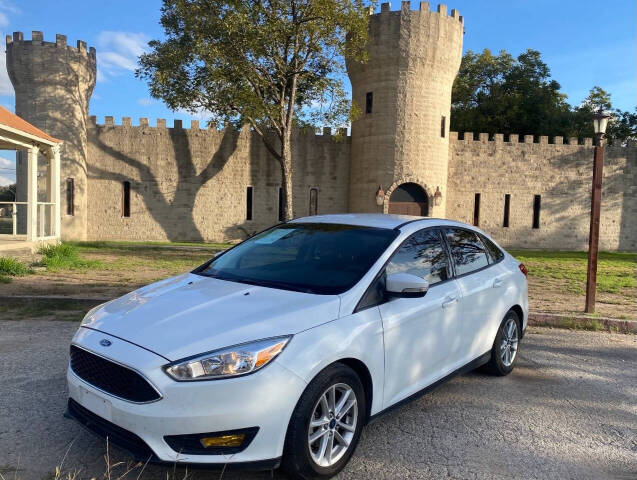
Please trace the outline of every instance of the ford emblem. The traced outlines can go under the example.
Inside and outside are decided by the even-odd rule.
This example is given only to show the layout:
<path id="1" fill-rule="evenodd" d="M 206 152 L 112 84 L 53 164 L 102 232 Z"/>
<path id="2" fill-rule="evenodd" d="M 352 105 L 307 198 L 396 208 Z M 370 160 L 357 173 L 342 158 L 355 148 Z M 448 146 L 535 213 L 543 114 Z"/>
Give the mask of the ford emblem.
<path id="1" fill-rule="evenodd" d="M 111 345 L 113 343 L 109 340 L 107 339 L 103 339 L 99 342 L 101 346 L 107 347 Z"/>

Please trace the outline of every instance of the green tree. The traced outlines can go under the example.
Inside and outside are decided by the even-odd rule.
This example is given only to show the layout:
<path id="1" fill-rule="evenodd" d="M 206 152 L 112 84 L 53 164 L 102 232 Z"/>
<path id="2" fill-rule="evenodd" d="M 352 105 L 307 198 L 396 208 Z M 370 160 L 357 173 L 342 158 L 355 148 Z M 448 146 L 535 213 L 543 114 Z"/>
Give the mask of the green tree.
<path id="1" fill-rule="evenodd" d="M 579 106 L 573 109 L 571 122 L 569 126 L 569 136 L 586 137 L 594 137 L 592 117 L 595 112 L 601 109 L 611 114 L 611 118 L 607 127 L 606 136 L 609 143 L 622 143 L 628 140 L 637 139 L 637 108 L 634 113 L 613 108 L 610 94 L 597 85 L 590 90 L 589 94 Z"/>
<path id="2" fill-rule="evenodd" d="M 16 185 L 15 183 L 13 184 L 4 186 L 0 186 L 0 201 L 4 201 L 11 202 L 15 201 L 16 197 L 15 192 L 16 194 Z"/>
<path id="3" fill-rule="evenodd" d="M 592 114 L 600 108 L 613 114 L 607 129 L 607 137 L 610 142 L 624 142 L 630 139 L 637 139 L 637 108 L 634 113 L 613 109 L 610 94 L 596 85 L 579 106 L 572 107 L 566 102 L 567 96 L 560 92 L 560 84 L 551 78 L 549 68 L 543 61 L 539 52 L 528 50 L 515 58 L 504 50 L 494 56 L 488 49 L 480 53 L 467 51 L 463 57 L 459 73 L 453 86 L 451 128 L 459 132 L 473 132 L 526 134 L 571 137 L 593 137 Z"/>
<path id="4" fill-rule="evenodd" d="M 368 11 L 363 0 L 164 0 L 160 20 L 166 39 L 150 41 L 150 52 L 141 56 L 137 75 L 149 81 L 151 96 L 163 100 L 170 108 L 209 112 L 213 123 L 242 127 L 247 124 L 262 138 L 266 148 L 281 168 L 285 219 L 293 218 L 291 136 L 293 127 L 316 121 L 330 125 L 347 121 L 353 111 L 343 89 L 344 55 L 365 62 L 367 35 Z"/>
<path id="5" fill-rule="evenodd" d="M 633 113 L 627 111 L 615 110 L 612 121 L 609 124 L 607 130 L 607 135 L 612 143 L 618 142 L 623 143 L 628 140 L 637 141 L 637 107 Z"/>
<path id="6" fill-rule="evenodd" d="M 550 69 L 543 61 L 539 52 L 534 50 L 528 50 L 515 58 L 504 50 L 495 56 L 487 49 L 480 53 L 466 52 L 462 60 L 459 74 L 453 86 L 451 128 L 457 131 L 485 132 L 490 134 L 501 133 L 534 134 L 557 135 L 567 121 L 569 110 L 565 95 L 560 92 L 560 84 L 550 77 Z"/>

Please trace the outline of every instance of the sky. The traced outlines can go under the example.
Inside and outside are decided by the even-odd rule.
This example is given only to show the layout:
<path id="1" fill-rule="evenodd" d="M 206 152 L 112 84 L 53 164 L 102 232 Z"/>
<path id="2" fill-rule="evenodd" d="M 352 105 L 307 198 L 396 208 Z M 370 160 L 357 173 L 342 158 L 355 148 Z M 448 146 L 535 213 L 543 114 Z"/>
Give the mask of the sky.
<path id="1" fill-rule="evenodd" d="M 456 8 L 465 19 L 464 50 L 481 51 L 486 48 L 496 52 L 503 49 L 516 56 L 529 48 L 538 49 L 551 70 L 552 77 L 560 83 L 571 104 L 577 105 L 585 98 L 592 87 L 597 85 L 609 92 L 614 106 L 623 110 L 634 110 L 637 104 L 637 0 L 609 0 L 605 2 L 588 0 L 449 0 L 448 9 Z M 102 124 L 106 115 L 115 116 L 115 122 L 120 123 L 123 116 L 132 117 L 133 125 L 137 125 L 139 117 L 148 117 L 152 126 L 157 118 L 165 118 L 171 127 L 174 119 L 182 119 L 186 128 L 193 117 L 185 112 L 172 112 L 159 101 L 150 98 L 146 84 L 134 76 L 137 58 L 146 48 L 149 40 L 163 38 L 159 23 L 161 0 L 110 0 L 106 1 L 68 0 L 0 0 L 0 28 L 5 35 L 22 30 L 25 39 L 30 39 L 32 30 L 44 31 L 44 41 L 55 41 L 55 33 L 66 34 L 70 45 L 81 39 L 97 49 L 98 79 L 89 110 Z M 6 73 L 4 52 L 0 52 L 0 104 L 14 111 L 13 89 Z M 0 151 L 0 185 L 14 182 L 14 153 Z M 400 9 L 400 1 L 392 1 L 391 10 Z M 418 2 L 412 2 L 412 9 L 418 9 Z M 430 2 L 433 8 L 438 3 Z"/>

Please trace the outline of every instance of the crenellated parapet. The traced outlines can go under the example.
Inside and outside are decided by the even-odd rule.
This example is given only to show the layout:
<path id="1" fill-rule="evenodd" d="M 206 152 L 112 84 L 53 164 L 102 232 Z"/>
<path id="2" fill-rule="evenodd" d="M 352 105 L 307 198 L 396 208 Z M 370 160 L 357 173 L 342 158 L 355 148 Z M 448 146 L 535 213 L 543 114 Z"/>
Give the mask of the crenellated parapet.
<path id="1" fill-rule="evenodd" d="M 17 32 L 13 32 L 13 35 L 6 35 L 6 44 L 7 48 L 12 48 L 19 45 L 26 45 L 48 47 L 52 47 L 60 49 L 66 49 L 88 57 L 94 59 L 96 58 L 96 51 L 94 47 L 87 48 L 87 43 L 81 40 L 77 40 L 75 48 L 67 44 L 67 36 L 62 34 L 56 34 L 56 38 L 55 42 L 50 42 L 44 41 L 44 36 L 42 31 L 32 31 L 32 36 L 31 40 L 24 40 L 23 32 Z"/>
<path id="2" fill-rule="evenodd" d="M 97 116 L 89 116 L 89 122 L 90 126 L 98 129 L 118 129 L 129 132 L 131 129 L 148 130 L 165 130 L 191 132 L 195 133 L 199 132 L 204 133 L 222 133 L 230 130 L 234 130 L 234 127 L 228 127 L 225 129 L 220 129 L 215 126 L 207 126 L 198 120 L 191 120 L 190 128 L 184 128 L 182 119 L 173 119 L 173 127 L 169 127 L 166 119 L 162 118 L 158 118 L 151 122 L 148 117 L 141 117 L 137 119 L 137 123 L 134 125 L 132 117 L 123 117 L 117 123 L 114 116 L 105 116 L 103 123 L 98 123 Z M 348 128 L 343 128 L 333 129 L 329 127 L 324 127 L 321 129 L 310 128 L 296 129 L 295 135 L 311 137 L 327 138 L 336 141 L 349 137 Z"/>
<path id="3" fill-rule="evenodd" d="M 77 39 L 76 46 L 68 45 L 67 36 L 62 34 L 56 34 L 55 42 L 45 41 L 43 31 L 32 31 L 30 40 L 25 40 L 23 32 L 18 32 L 6 36 L 7 69 L 14 87 L 21 82 L 24 69 L 13 63 L 23 64 L 28 70 L 30 63 L 29 59 L 33 59 L 34 63 L 45 62 L 46 70 L 39 75 L 35 72 L 31 72 L 34 76 L 31 81 L 49 82 L 52 74 L 64 74 L 65 70 L 71 69 L 76 72 L 79 68 L 86 71 L 85 79 L 89 82 L 94 84 L 96 72 L 96 51 L 94 47 L 87 48 L 87 42 Z M 13 58 L 19 58 L 21 62 L 14 62 Z M 51 74 L 47 77 L 44 73 Z"/>
<path id="4" fill-rule="evenodd" d="M 520 135 L 515 133 L 509 134 L 497 134 L 466 132 L 450 132 L 449 137 L 451 142 L 470 143 L 475 142 L 482 143 L 505 144 L 511 145 L 526 144 L 555 145 L 588 146 L 593 146 L 593 138 L 581 138 L 575 137 L 565 138 L 562 136 L 553 136 L 553 137 L 538 135 Z"/>

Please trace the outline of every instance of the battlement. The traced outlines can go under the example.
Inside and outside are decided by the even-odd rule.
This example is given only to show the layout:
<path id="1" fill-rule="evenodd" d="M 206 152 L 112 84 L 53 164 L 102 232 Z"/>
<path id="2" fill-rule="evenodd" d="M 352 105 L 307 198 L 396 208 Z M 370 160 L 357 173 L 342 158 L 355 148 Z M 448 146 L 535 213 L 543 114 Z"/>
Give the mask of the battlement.
<path id="1" fill-rule="evenodd" d="M 139 129 L 174 130 L 179 130 L 197 132 L 222 132 L 225 130 L 214 127 L 208 128 L 198 120 L 191 120 L 191 124 L 190 128 L 183 128 L 183 120 L 174 118 L 172 127 L 168 127 L 165 118 L 157 118 L 152 125 L 147 117 L 140 117 L 137 124 L 133 125 L 132 117 L 122 117 L 120 122 L 116 124 L 114 116 L 104 116 L 104 123 L 97 123 L 97 116 L 90 116 L 90 125 L 99 128 Z M 321 129 L 306 128 L 297 130 L 300 135 L 309 135 L 321 137 L 339 137 L 341 138 L 349 136 L 348 129 L 344 128 L 333 129 L 329 127 L 325 127 Z"/>
<path id="2" fill-rule="evenodd" d="M 584 138 L 580 139 L 576 137 L 565 138 L 561 136 L 557 136 L 551 137 L 538 135 L 498 134 L 490 135 L 489 133 L 459 132 L 461 133 L 450 131 L 450 141 L 462 142 L 471 143 L 469 142 L 488 143 L 504 143 L 513 145 L 518 144 L 541 144 L 564 145 L 572 145 L 593 146 L 593 138 Z"/>
<path id="3" fill-rule="evenodd" d="M 87 48 L 87 43 L 81 40 L 77 40 L 76 47 L 71 46 L 67 44 L 67 36 L 62 34 L 56 34 L 56 38 L 55 42 L 50 42 L 44 41 L 44 36 L 42 31 L 32 31 L 31 40 L 24 40 L 23 32 L 18 31 L 6 36 L 6 45 L 8 49 L 16 45 L 25 45 L 40 46 L 52 48 L 66 49 L 71 50 L 94 60 L 96 57 L 96 51 L 94 47 Z"/>
<path id="4" fill-rule="evenodd" d="M 426 12 L 432 14 L 437 14 L 443 18 L 448 18 L 457 20 L 460 24 L 464 24 L 464 17 L 460 15 L 458 9 L 452 9 L 448 15 L 448 9 L 446 4 L 438 4 L 435 11 L 430 10 L 430 2 L 419 2 L 419 10 L 411 10 L 411 1 L 401 1 L 401 6 L 400 10 L 391 11 L 391 5 L 389 2 L 385 2 L 380 5 L 380 12 L 376 14 L 371 6 L 369 12 L 369 13 L 378 17 L 382 17 L 388 14 L 402 14 L 414 12 Z"/>

